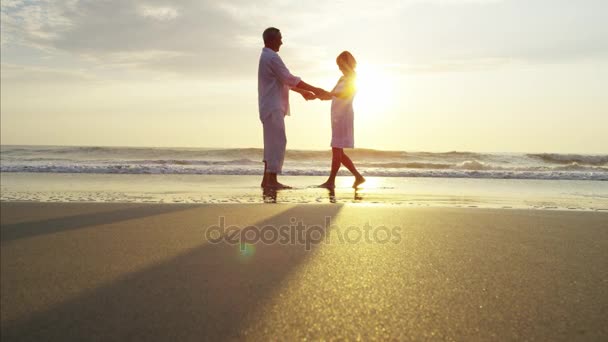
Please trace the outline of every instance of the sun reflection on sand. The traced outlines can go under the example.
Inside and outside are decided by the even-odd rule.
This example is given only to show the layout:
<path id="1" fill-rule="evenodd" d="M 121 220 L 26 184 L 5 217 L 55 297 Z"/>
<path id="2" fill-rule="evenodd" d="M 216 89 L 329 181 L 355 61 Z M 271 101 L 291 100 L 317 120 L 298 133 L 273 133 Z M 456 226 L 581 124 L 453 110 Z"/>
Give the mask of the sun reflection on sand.
<path id="1" fill-rule="evenodd" d="M 382 180 L 377 177 L 366 177 L 366 181 L 358 187 L 358 192 L 365 192 L 366 189 L 370 189 L 379 188 L 382 184 Z M 337 177 L 336 182 L 336 188 L 347 188 L 352 187 L 354 181 L 354 177 Z"/>

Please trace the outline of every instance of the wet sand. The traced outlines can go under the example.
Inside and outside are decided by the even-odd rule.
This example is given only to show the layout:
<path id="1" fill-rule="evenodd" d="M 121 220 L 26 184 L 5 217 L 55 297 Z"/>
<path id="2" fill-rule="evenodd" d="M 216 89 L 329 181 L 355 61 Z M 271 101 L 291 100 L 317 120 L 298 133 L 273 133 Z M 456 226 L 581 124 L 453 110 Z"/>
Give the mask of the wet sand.
<path id="1" fill-rule="evenodd" d="M 608 336 L 608 214 L 601 212 L 456 208 L 408 208 L 384 205 L 338 204 L 161 204 L 35 203 L 1 202 L 1 328 L 3 341 L 74 340 L 291 340 L 295 339 L 498 340 L 606 340 Z M 222 222 L 236 232 L 269 226 L 288 227 L 288 241 L 250 241 L 242 247 L 223 240 L 217 244 L 209 228 Z M 294 231 L 299 221 L 305 228 Z"/>
<path id="2" fill-rule="evenodd" d="M 281 176 L 280 180 L 295 189 L 279 191 L 275 199 L 278 204 L 318 204 L 335 202 L 343 204 L 361 203 L 385 204 L 409 207 L 472 207 L 501 209 L 505 208 L 522 209 L 596 211 L 608 211 L 608 182 L 602 181 L 537 180 L 531 179 L 495 179 L 370 177 L 357 191 L 351 188 L 355 177 L 337 177 L 334 195 L 317 186 L 326 181 L 326 176 Z M 230 203 L 257 204 L 265 202 L 260 187 L 261 176 L 231 175 L 130 174 L 16 173 L 0 173 L 0 202 L 125 203 L 158 203 L 221 204 Z"/>

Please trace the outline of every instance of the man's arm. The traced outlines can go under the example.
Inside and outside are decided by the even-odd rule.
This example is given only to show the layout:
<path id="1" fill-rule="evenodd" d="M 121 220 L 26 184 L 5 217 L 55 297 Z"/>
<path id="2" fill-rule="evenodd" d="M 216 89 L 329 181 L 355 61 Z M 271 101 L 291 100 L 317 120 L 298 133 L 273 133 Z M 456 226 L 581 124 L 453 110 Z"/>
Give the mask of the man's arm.
<path id="1" fill-rule="evenodd" d="M 327 96 L 328 92 L 323 89 L 312 86 L 303 81 L 300 81 L 296 86 L 295 88 L 292 88 L 292 90 L 299 89 L 297 88 L 302 89 L 311 92 L 315 95 L 320 98 L 326 96 Z"/>
<path id="2" fill-rule="evenodd" d="M 306 98 L 308 95 L 296 90 L 297 89 L 312 92 L 315 96 L 324 95 L 328 93 L 324 90 L 310 85 L 303 81 L 298 77 L 292 75 L 283 62 L 281 58 L 277 55 L 276 57 L 272 59 L 270 65 L 275 75 L 277 75 L 282 82 L 287 85 L 293 90 L 298 92 Z"/>

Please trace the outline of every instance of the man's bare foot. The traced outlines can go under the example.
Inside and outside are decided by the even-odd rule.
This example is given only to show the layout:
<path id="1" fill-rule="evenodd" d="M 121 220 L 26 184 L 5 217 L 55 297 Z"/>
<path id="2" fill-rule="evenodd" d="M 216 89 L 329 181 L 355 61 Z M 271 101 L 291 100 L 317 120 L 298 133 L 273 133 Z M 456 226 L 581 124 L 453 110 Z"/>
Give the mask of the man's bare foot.
<path id="1" fill-rule="evenodd" d="M 326 182 L 322 184 L 317 187 L 322 188 L 328 189 L 330 190 L 335 189 L 335 183 L 331 182 Z"/>
<path id="2" fill-rule="evenodd" d="M 355 178 L 355 182 L 354 182 L 352 187 L 356 189 L 357 188 L 363 183 L 367 180 L 362 176 Z"/>
<path id="3" fill-rule="evenodd" d="M 292 189 L 292 187 L 278 182 L 269 182 L 262 186 L 265 188 L 267 188 L 277 190 L 288 189 Z"/>
<path id="4" fill-rule="evenodd" d="M 265 187 L 264 189 L 263 187 L 263 199 L 264 203 L 277 203 L 277 191 L 278 190 Z"/>

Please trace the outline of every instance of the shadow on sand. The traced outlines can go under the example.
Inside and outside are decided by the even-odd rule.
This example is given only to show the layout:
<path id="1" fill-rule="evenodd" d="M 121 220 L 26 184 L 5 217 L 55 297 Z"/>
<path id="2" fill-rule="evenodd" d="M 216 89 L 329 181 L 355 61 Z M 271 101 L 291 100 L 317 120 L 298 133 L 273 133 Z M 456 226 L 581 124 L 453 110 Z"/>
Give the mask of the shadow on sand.
<path id="1" fill-rule="evenodd" d="M 176 257 L 118 279 L 110 284 L 86 291 L 74 298 L 25 318 L 2 324 L 2 341 L 79 341 L 88 340 L 121 341 L 133 340 L 150 341 L 222 340 L 244 338 L 241 332 L 247 319 L 260 319 L 253 316 L 258 308 L 274 295 L 284 280 L 312 255 L 318 245 L 313 244 L 311 250 L 306 251 L 303 245 L 269 244 L 258 243 L 247 249 L 247 253 L 242 253 L 237 245 L 205 243 Z M 315 206 L 315 215 L 307 225 L 322 225 L 326 216 L 335 218 L 343 206 L 310 205 L 305 207 L 294 207 L 253 224 L 258 227 L 293 224 L 292 218 L 299 220 L 310 217 L 310 206 Z M 53 220 L 56 231 L 61 229 L 61 219 Z M 81 225 L 98 223 L 92 217 L 86 224 L 86 218 Z"/>
<path id="2" fill-rule="evenodd" d="M 0 232 L 0 240 L 2 244 L 9 243 L 10 241 L 42 235 L 51 234 L 64 231 L 73 230 L 98 225 L 107 224 L 161 214 L 192 209 L 198 205 L 154 205 L 130 206 L 126 209 L 117 210 L 110 212 L 100 212 L 78 215 L 48 219 L 35 222 L 26 222 L 11 224 L 2 224 Z"/>

